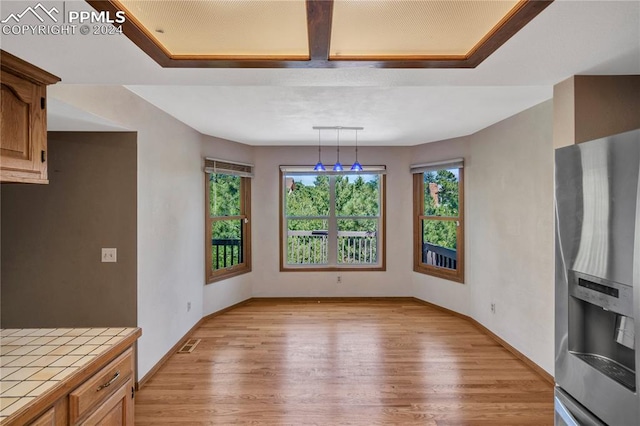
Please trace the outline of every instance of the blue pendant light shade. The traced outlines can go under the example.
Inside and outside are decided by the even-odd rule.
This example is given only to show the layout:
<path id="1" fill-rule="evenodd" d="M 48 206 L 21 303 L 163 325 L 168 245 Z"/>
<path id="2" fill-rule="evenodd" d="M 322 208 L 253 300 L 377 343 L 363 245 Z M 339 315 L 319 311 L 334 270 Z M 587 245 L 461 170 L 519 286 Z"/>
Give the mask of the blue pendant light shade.
<path id="1" fill-rule="evenodd" d="M 358 143 L 357 134 L 358 130 L 356 129 L 356 136 L 355 155 L 355 161 L 350 170 L 353 171 L 359 172 L 363 170 L 362 166 L 361 165 L 358 161 Z"/>
<path id="2" fill-rule="evenodd" d="M 319 128 L 318 131 L 319 135 L 318 154 L 318 161 L 313 170 L 316 171 L 326 171 L 326 167 L 322 164 L 321 159 L 321 143 L 320 134 L 321 130 Z"/>
<path id="3" fill-rule="evenodd" d="M 339 140 L 340 128 L 337 128 L 337 162 L 335 163 L 333 167 L 333 171 L 343 171 L 343 168 L 340 162 L 339 155 Z"/>
<path id="4" fill-rule="evenodd" d="M 318 130 L 318 160 L 313 169 L 316 172 L 324 172 L 328 170 L 323 164 L 321 158 L 321 130 L 336 130 L 337 140 L 337 157 L 336 162 L 333 166 L 329 166 L 333 172 L 342 172 L 346 170 L 350 172 L 359 172 L 364 170 L 363 166 L 358 161 L 358 130 L 363 130 L 363 127 L 325 126 L 313 126 L 313 130 Z M 355 162 L 350 166 L 343 166 L 340 161 L 340 130 L 344 130 L 344 129 L 356 131 L 355 140 Z"/>

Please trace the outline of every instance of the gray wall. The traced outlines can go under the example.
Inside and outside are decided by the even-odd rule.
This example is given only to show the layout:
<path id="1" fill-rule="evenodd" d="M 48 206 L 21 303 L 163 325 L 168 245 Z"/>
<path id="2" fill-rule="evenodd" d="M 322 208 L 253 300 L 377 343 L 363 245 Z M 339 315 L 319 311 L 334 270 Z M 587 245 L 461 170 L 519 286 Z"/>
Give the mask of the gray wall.
<path id="1" fill-rule="evenodd" d="M 137 321 L 137 133 L 87 133 L 49 132 L 49 185 L 2 184 L 1 191 L 1 328 L 44 327 L 135 326 Z M 101 247 L 117 247 L 117 263 L 101 263 Z"/>

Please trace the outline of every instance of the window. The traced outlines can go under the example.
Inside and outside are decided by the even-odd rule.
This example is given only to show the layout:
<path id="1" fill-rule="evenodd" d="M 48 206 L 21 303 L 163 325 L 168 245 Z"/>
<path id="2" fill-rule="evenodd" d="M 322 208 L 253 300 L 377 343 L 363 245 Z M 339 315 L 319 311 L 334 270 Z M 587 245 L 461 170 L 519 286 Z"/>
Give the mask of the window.
<path id="1" fill-rule="evenodd" d="M 213 159 L 205 159 L 206 195 L 206 273 L 207 283 L 209 283 L 251 271 L 251 247 L 250 240 L 251 232 L 250 211 L 252 166 Z"/>
<path id="2" fill-rule="evenodd" d="M 385 205 L 384 198 L 385 178 L 385 170 L 384 166 L 374 167 L 365 167 L 362 172 L 314 172 L 312 167 L 281 167 L 281 256 L 280 267 L 281 271 L 320 270 L 385 270 L 384 235 Z"/>
<path id="3" fill-rule="evenodd" d="M 446 162 L 417 165 L 411 167 L 414 189 L 414 271 L 464 283 L 464 233 L 463 160 L 459 159 Z"/>

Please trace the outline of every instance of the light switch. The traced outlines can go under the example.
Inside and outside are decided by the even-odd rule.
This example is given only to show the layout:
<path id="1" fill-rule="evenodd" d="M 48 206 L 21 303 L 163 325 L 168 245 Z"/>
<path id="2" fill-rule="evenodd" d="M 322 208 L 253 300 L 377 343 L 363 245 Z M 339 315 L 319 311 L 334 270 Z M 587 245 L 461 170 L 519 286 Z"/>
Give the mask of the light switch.
<path id="1" fill-rule="evenodd" d="M 101 259 L 102 262 L 117 262 L 117 249 L 115 248 L 102 248 L 102 252 Z"/>

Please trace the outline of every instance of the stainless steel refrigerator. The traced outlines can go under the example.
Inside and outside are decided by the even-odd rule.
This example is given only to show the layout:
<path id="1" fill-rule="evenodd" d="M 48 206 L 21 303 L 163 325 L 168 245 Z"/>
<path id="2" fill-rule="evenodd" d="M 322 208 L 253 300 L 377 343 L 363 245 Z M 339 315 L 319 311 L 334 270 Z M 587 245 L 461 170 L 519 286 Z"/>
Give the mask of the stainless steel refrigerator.
<path id="1" fill-rule="evenodd" d="M 638 183 L 640 172 L 640 129 L 558 149 L 555 154 L 556 263 L 555 326 L 555 391 L 556 425 L 640 425 L 640 404 L 636 367 L 640 362 L 640 353 L 635 335 L 640 317 L 640 189 Z"/>

